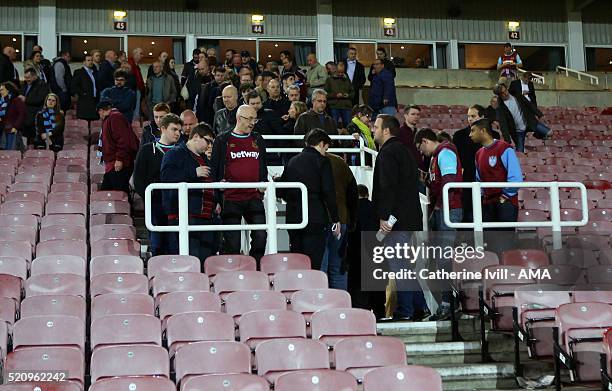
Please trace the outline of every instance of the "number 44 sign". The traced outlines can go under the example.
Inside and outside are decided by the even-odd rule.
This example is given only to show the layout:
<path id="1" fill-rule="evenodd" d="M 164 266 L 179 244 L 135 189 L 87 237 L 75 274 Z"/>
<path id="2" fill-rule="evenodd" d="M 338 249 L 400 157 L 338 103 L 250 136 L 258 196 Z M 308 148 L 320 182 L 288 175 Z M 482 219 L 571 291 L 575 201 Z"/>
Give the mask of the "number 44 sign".
<path id="1" fill-rule="evenodd" d="M 262 24 L 252 24 L 252 33 L 255 34 L 264 34 L 264 25 Z"/>

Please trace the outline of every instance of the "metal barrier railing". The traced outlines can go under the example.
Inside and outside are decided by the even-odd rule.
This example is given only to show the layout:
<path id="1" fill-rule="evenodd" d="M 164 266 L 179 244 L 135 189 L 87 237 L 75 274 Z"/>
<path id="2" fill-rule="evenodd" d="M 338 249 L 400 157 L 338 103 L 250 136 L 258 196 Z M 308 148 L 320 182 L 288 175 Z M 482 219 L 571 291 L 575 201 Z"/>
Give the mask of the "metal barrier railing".
<path id="1" fill-rule="evenodd" d="M 179 232 L 179 255 L 189 255 L 189 231 L 231 231 L 254 230 L 267 230 L 267 238 L 268 253 L 278 253 L 278 241 L 277 230 L 282 229 L 290 230 L 304 228 L 308 223 L 308 208 L 307 189 L 304 184 L 296 182 L 254 182 L 234 183 L 226 182 L 204 183 L 155 183 L 148 186 L 145 191 L 145 223 L 148 230 L 156 232 Z M 201 189 L 255 189 L 266 189 L 265 202 L 266 200 L 265 210 L 266 224 L 259 224 L 207 225 L 190 225 L 188 219 L 188 190 Z M 152 224 L 151 201 L 152 190 L 178 190 L 178 226 L 160 226 Z M 278 224 L 276 212 L 276 188 L 284 188 L 299 189 L 301 193 L 302 213 L 302 222 L 295 224 Z"/>
<path id="2" fill-rule="evenodd" d="M 556 68 L 557 72 L 561 72 L 565 73 L 566 77 L 570 77 L 570 74 L 575 74 L 578 80 L 582 80 L 582 77 L 588 78 L 591 85 L 599 85 L 599 78 L 596 76 L 583 72 L 569 68 L 568 68 L 561 66 L 557 66 Z"/>
<path id="3" fill-rule="evenodd" d="M 545 77 L 542 75 L 531 72 L 533 81 L 534 83 L 539 84 L 545 85 L 546 84 Z M 529 71 L 519 68 L 518 67 L 518 72 L 521 73 L 525 73 Z"/>

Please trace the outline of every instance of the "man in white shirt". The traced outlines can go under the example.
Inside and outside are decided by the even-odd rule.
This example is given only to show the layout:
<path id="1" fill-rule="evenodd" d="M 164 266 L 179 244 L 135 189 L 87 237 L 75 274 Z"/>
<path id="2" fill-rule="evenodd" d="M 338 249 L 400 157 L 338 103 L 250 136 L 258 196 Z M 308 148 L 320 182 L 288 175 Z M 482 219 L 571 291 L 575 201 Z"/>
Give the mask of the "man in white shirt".
<path id="1" fill-rule="evenodd" d="M 520 152 L 524 152 L 524 148 L 525 138 L 527 131 L 535 131 L 538 125 L 539 118 L 543 115 L 534 104 L 525 98 L 520 92 L 515 89 L 511 91 L 503 84 L 499 84 L 494 87 L 494 92 L 499 98 L 499 105 L 496 110 L 497 118 L 503 138 L 508 142 L 514 141 L 516 150 Z"/>
<path id="2" fill-rule="evenodd" d="M 349 47 L 347 55 L 347 58 L 343 61 L 345 65 L 346 73 L 353 85 L 354 94 L 352 104 L 357 106 L 359 103 L 360 91 L 363 87 L 366 81 L 364 65 L 357 60 L 357 49 L 353 47 Z"/>

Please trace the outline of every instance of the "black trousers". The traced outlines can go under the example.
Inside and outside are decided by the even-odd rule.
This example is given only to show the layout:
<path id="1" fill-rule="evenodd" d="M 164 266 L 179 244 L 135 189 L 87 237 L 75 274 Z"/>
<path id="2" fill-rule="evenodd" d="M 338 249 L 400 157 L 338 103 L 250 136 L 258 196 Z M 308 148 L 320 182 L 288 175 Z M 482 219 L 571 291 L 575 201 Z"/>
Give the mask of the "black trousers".
<path id="1" fill-rule="evenodd" d="M 129 181 L 132 174 L 132 167 L 126 168 L 125 167 L 119 171 L 112 170 L 104 174 L 103 181 L 100 190 L 112 190 L 123 191 L 130 195 Z"/>
<path id="2" fill-rule="evenodd" d="M 198 258 L 204 264 L 205 259 L 213 254 L 213 247 L 214 233 L 211 231 L 193 231 L 189 233 L 189 254 Z M 179 254 L 179 237 L 178 233 L 168 234 L 168 254 Z M 199 218 L 189 216 L 189 225 L 210 225 L 212 220 Z M 168 225 L 178 225 L 178 219 L 172 219 L 168 221 Z"/>
<path id="3" fill-rule="evenodd" d="M 222 216 L 223 223 L 228 225 L 241 224 L 242 218 L 244 218 L 247 224 L 265 224 L 265 210 L 261 199 L 253 199 L 244 201 L 233 201 L 225 200 L 223 205 Z M 250 235 L 251 237 L 251 244 L 250 255 L 256 259 L 258 264 L 260 259 L 265 253 L 267 234 L 265 230 L 252 230 Z M 241 246 L 241 235 L 240 231 L 226 231 L 223 233 L 224 239 L 224 252 L 227 254 L 240 254 Z"/>
<path id="4" fill-rule="evenodd" d="M 309 224 L 307 227 L 301 230 L 288 230 L 290 241 L 290 249 L 292 253 L 301 253 L 310 257 L 311 261 L 312 270 L 320 270 L 323 257 L 325 252 L 327 237 L 327 224 Z"/>

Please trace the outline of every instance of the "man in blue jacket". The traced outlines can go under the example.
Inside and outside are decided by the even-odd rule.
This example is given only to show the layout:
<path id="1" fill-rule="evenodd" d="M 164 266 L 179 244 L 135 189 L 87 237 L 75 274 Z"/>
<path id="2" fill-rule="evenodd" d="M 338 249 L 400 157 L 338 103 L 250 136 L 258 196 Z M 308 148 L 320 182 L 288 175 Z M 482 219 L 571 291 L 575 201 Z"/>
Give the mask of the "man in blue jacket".
<path id="1" fill-rule="evenodd" d="M 102 91 L 100 101 L 108 100 L 112 102 L 112 106 L 122 113 L 131 125 L 136 104 L 136 96 L 135 92 L 126 86 L 127 74 L 125 70 L 121 69 L 117 69 L 114 73 L 115 86 L 107 88 Z"/>
<path id="2" fill-rule="evenodd" d="M 162 163 L 160 177 L 162 183 L 177 183 L 181 182 L 194 183 L 208 183 L 213 181 L 211 165 L 206 153 L 211 147 L 214 140 L 214 133 L 206 123 L 200 123 L 192 129 L 187 142 L 176 146 L 165 154 Z M 188 220 L 190 225 L 202 225 L 211 224 L 214 215 L 219 213 L 220 207 L 216 200 L 216 192 L 212 189 L 188 190 Z M 202 262 L 213 253 L 214 235 L 212 231 L 189 232 L 189 254 L 199 258 Z M 178 192 L 174 190 L 164 190 L 162 194 L 163 209 L 168 216 L 168 225 L 178 225 Z M 168 249 L 170 254 L 179 254 L 178 234 L 172 234 L 169 238 Z"/>
<path id="3" fill-rule="evenodd" d="M 380 114 L 396 115 L 397 110 L 397 104 L 396 89 L 393 74 L 385 68 L 385 63 L 379 59 L 376 59 L 373 64 L 373 75 L 369 91 L 368 104 L 374 111 L 373 118 Z"/>

